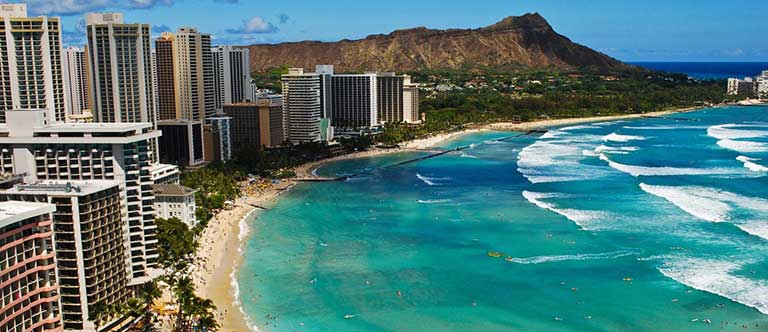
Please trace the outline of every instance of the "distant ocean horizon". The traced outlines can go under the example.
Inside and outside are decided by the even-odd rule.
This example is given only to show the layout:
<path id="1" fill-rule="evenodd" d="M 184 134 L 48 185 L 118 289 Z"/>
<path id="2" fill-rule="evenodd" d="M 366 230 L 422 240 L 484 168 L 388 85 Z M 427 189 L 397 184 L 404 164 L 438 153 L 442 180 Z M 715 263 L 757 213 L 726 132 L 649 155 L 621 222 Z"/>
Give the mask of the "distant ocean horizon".
<path id="1" fill-rule="evenodd" d="M 761 71 L 768 70 L 768 62 L 627 62 L 630 64 L 649 69 L 667 72 L 687 74 L 689 77 L 700 79 L 721 79 L 733 77 L 742 78 L 747 76 L 751 77 L 759 75 Z"/>

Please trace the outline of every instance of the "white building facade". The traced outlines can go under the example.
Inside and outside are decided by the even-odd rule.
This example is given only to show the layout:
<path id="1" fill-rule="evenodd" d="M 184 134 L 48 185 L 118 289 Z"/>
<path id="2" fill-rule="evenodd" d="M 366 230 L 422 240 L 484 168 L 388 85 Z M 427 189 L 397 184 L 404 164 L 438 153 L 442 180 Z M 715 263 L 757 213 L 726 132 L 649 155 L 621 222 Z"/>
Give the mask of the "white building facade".
<path id="1" fill-rule="evenodd" d="M 27 4 L 1 4 L 0 9 L 0 33 L 2 41 L 0 45 L 0 122 L 5 122 L 4 112 L 16 109 L 47 109 L 49 121 L 63 122 L 66 120 L 67 109 L 65 97 L 65 86 L 62 68 L 62 42 L 61 25 L 58 18 L 41 17 L 27 18 Z"/>

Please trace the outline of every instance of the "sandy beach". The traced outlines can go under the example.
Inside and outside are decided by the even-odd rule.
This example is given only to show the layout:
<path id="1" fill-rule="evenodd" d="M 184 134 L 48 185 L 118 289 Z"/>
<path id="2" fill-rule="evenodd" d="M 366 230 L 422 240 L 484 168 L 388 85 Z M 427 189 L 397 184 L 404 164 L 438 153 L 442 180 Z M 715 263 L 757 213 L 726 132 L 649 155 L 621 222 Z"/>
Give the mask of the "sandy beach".
<path id="1" fill-rule="evenodd" d="M 256 193 L 239 199 L 231 209 L 223 211 L 215 216 L 200 236 L 198 252 L 194 265 L 191 276 L 197 287 L 199 296 L 211 299 L 217 308 L 216 315 L 222 331 L 239 332 L 251 330 L 240 308 L 232 282 L 232 278 L 235 268 L 239 265 L 241 240 L 241 221 L 259 213 L 262 208 L 268 208 L 274 204 L 279 196 L 288 190 L 296 183 L 292 181 L 283 181 Z"/>
<path id="2" fill-rule="evenodd" d="M 289 179 L 255 194 L 239 199 L 232 209 L 220 212 L 211 221 L 200 238 L 200 245 L 192 276 L 197 286 L 199 295 L 211 299 L 217 307 L 216 316 L 221 326 L 221 331 L 240 332 L 251 330 L 241 310 L 231 281 L 233 272 L 240 262 L 241 230 L 240 221 L 248 217 L 250 213 L 259 213 L 260 208 L 268 208 L 273 205 L 280 195 L 287 192 L 296 182 Z M 376 156 L 384 154 L 408 151 L 427 150 L 440 143 L 471 133 L 491 130 L 506 131 L 523 131 L 581 123 L 619 120 L 651 116 L 662 116 L 701 109 L 697 107 L 641 114 L 614 116 L 562 119 L 551 119 L 521 123 L 498 123 L 486 124 L 465 130 L 442 133 L 404 143 L 399 148 L 385 149 L 376 148 L 369 150 L 305 164 L 296 168 L 296 178 L 305 178 L 314 177 L 313 171 L 325 163 L 341 160 Z"/>

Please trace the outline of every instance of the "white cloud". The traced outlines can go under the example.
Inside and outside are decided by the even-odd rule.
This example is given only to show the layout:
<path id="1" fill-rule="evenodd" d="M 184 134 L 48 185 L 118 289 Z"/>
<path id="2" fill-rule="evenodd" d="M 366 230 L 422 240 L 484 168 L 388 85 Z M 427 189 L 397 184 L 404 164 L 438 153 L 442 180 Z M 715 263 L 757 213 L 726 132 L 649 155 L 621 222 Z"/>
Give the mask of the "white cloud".
<path id="1" fill-rule="evenodd" d="M 278 28 L 273 24 L 265 20 L 262 17 L 256 16 L 248 20 L 243 21 L 242 26 L 235 29 L 228 29 L 227 32 L 235 34 L 251 34 L 272 33 L 277 32 Z"/>

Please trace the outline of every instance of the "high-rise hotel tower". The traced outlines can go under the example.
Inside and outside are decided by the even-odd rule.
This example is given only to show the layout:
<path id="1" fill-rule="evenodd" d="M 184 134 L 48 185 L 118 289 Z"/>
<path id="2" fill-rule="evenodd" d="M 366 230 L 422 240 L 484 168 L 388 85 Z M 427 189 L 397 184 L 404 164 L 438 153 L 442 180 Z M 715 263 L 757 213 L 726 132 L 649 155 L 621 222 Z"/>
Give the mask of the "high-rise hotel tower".
<path id="1" fill-rule="evenodd" d="M 50 121 L 65 122 L 66 108 L 64 92 L 64 80 L 62 72 L 62 62 L 61 25 L 58 18 L 39 17 L 31 18 L 27 17 L 27 4 L 0 4 L 0 59 L 0 122 L 5 122 L 5 112 L 14 109 L 46 109 Z"/>
<path id="2" fill-rule="evenodd" d="M 125 24 L 121 13 L 88 13 L 86 17 L 88 48 L 87 58 L 91 85 L 91 94 L 95 122 L 128 123 L 149 122 L 155 124 L 153 98 L 151 61 L 150 28 L 149 24 Z"/>

